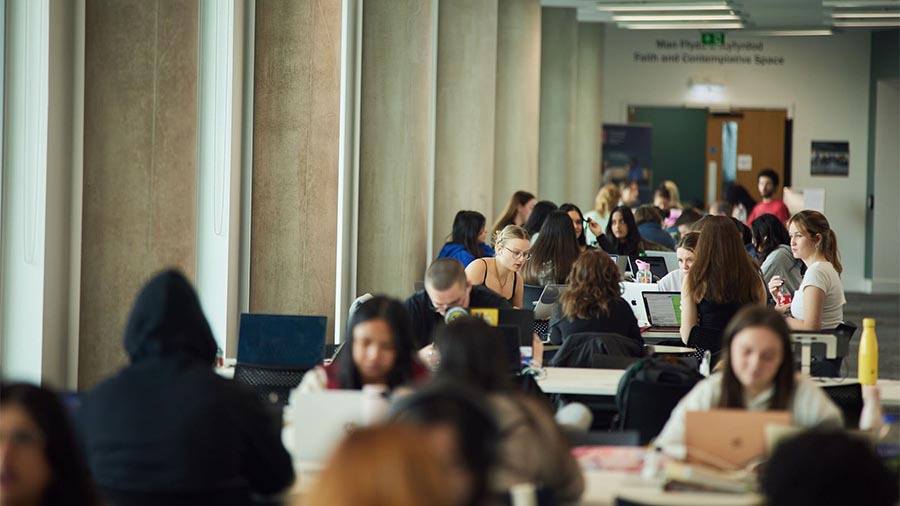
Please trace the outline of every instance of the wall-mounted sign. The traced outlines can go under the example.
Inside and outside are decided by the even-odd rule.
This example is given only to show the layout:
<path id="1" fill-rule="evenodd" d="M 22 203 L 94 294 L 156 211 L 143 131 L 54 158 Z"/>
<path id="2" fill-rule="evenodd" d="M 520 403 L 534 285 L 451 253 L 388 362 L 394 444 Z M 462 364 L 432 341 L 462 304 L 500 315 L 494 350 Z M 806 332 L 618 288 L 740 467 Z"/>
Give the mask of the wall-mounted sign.
<path id="1" fill-rule="evenodd" d="M 708 46 L 721 46 L 725 44 L 725 36 L 724 32 L 702 32 L 701 35 L 701 44 Z"/>

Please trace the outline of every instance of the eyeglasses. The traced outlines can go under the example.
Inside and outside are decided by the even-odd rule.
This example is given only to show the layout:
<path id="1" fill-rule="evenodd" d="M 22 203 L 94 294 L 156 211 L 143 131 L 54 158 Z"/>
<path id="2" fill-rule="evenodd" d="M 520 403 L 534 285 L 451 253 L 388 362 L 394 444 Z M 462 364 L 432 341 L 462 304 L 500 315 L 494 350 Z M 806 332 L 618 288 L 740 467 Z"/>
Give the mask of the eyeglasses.
<path id="1" fill-rule="evenodd" d="M 515 251 L 508 248 L 504 246 L 504 248 L 512 255 L 514 259 L 525 259 L 527 260 L 531 258 L 531 254 L 530 251 Z"/>

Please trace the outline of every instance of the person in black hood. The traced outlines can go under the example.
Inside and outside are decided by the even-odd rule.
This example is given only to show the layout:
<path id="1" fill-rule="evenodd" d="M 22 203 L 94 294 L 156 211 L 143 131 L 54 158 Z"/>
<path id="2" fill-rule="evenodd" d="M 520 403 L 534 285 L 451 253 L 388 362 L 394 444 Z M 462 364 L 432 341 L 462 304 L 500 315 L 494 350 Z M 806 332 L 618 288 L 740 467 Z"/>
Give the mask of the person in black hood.
<path id="1" fill-rule="evenodd" d="M 165 505 L 170 506 L 205 504 L 230 505 L 249 505 L 251 494 L 275 494 L 285 489 L 294 479 L 291 459 L 280 441 L 280 421 L 274 420 L 252 391 L 217 375 L 213 370 L 217 346 L 193 288 L 180 272 L 167 270 L 152 278 L 138 295 L 127 324 L 124 343 L 131 363 L 115 375 L 101 383 L 84 397 L 77 417 L 90 468 L 102 493 L 115 506 Z"/>

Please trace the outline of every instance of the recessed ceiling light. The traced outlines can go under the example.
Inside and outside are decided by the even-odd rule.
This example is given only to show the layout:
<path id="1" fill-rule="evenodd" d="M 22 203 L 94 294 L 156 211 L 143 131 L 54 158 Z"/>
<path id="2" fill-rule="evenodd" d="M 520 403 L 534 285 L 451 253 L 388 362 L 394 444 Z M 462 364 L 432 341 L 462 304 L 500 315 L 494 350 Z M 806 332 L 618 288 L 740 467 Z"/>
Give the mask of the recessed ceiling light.
<path id="1" fill-rule="evenodd" d="M 890 20 L 885 19 L 880 21 L 873 20 L 871 21 L 834 21 L 831 26 L 840 27 L 900 27 L 900 19 Z"/>
<path id="2" fill-rule="evenodd" d="M 697 29 L 701 30 L 710 29 L 741 29 L 745 27 L 742 23 L 621 23 L 617 25 L 621 28 L 636 30 L 688 30 Z"/>
<path id="3" fill-rule="evenodd" d="M 668 11 L 703 11 L 730 10 L 733 8 L 723 1 L 717 2 L 667 3 L 655 2 L 599 3 L 595 9 L 602 11 L 631 12 L 648 11 L 653 11 L 657 12 Z"/>
<path id="4" fill-rule="evenodd" d="M 729 21 L 740 20 L 740 17 L 734 14 L 697 14 L 693 15 L 613 15 L 612 19 L 617 22 L 640 22 L 647 21 L 651 22 L 668 21 Z"/>
<path id="5" fill-rule="evenodd" d="M 900 18 L 900 12 L 835 12 L 831 13 L 831 17 L 837 19 L 880 19 L 884 18 L 889 19 L 896 18 Z"/>
<path id="6" fill-rule="evenodd" d="M 823 7 L 846 8 L 886 7 L 895 7 L 900 6 L 900 2 L 896 0 L 861 0 L 857 1 L 845 0 L 826 0 L 822 2 Z"/>

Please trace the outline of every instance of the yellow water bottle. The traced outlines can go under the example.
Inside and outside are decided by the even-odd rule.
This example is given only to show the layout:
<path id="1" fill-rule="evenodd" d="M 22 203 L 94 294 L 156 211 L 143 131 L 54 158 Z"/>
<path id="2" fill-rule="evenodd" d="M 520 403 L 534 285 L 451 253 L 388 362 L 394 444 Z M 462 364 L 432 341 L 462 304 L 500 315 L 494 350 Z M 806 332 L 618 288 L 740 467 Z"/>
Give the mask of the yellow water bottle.
<path id="1" fill-rule="evenodd" d="M 875 329 L 875 320 L 871 318 L 863 318 L 863 330 L 859 347 L 858 362 L 858 379 L 861 385 L 874 385 L 877 383 L 878 371 L 878 347 Z"/>

